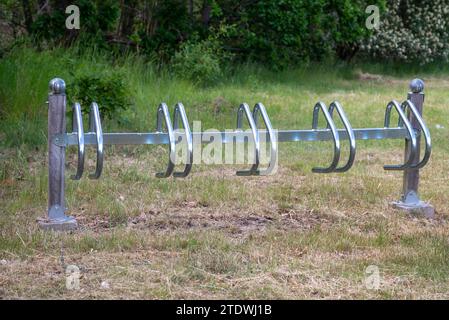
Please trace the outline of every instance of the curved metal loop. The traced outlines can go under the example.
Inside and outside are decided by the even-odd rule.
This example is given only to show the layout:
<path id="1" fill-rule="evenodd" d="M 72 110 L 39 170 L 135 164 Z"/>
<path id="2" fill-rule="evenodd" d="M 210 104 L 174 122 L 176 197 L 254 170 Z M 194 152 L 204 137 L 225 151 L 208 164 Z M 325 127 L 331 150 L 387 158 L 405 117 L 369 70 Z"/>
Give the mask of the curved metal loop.
<path id="1" fill-rule="evenodd" d="M 185 109 L 182 103 L 177 103 L 175 107 L 174 112 L 173 129 L 175 130 L 179 129 L 179 116 L 184 128 L 187 145 L 187 152 L 188 150 L 187 161 L 183 172 L 174 172 L 173 175 L 175 177 L 187 177 L 191 170 L 193 162 L 193 141 L 191 132 L 188 120 L 186 114 Z"/>
<path id="2" fill-rule="evenodd" d="M 72 107 L 73 114 L 72 121 L 72 132 L 77 134 L 78 148 L 78 156 L 77 169 L 76 174 L 71 176 L 71 180 L 80 180 L 82 176 L 84 169 L 85 150 L 84 137 L 84 132 L 82 116 L 81 107 L 79 103 L 74 103 Z"/>
<path id="3" fill-rule="evenodd" d="M 239 106 L 237 113 L 237 130 L 242 129 L 242 120 L 243 114 L 245 114 L 249 124 L 252 134 L 254 142 L 255 156 L 255 162 L 249 170 L 244 170 L 238 171 L 235 173 L 239 176 L 259 175 L 258 167 L 260 163 L 260 148 L 259 137 L 257 127 L 254 120 L 249 108 L 248 104 L 244 103 Z"/>
<path id="4" fill-rule="evenodd" d="M 277 162 L 277 138 L 266 110 L 262 103 L 258 103 L 254 106 L 253 113 L 253 118 L 257 129 L 258 127 L 258 120 L 260 115 L 267 129 L 270 143 L 271 147 L 270 154 L 270 161 L 267 169 L 263 170 L 259 170 L 257 171 L 259 175 L 268 175 L 273 171 L 276 166 Z M 260 149 L 260 142 L 259 147 Z"/>
<path id="5" fill-rule="evenodd" d="M 333 117 L 333 112 L 335 108 L 344 126 L 348 136 L 349 140 L 349 145 L 350 151 L 348 160 L 346 164 L 342 167 L 337 168 L 333 171 L 338 172 L 345 172 L 349 170 L 352 166 L 354 162 L 356 151 L 356 140 L 354 132 L 350 123 L 341 105 L 338 101 L 335 101 L 330 104 L 329 111 L 330 116 Z"/>
<path id="6" fill-rule="evenodd" d="M 99 110 L 97 103 L 93 102 L 90 107 L 89 120 L 89 129 L 90 133 L 94 133 L 96 137 L 97 158 L 96 163 L 96 169 L 94 173 L 89 175 L 89 179 L 98 179 L 101 175 L 103 167 L 104 152 L 103 139 L 103 135 Z"/>
<path id="7" fill-rule="evenodd" d="M 407 108 L 409 109 L 417 121 L 423 133 L 425 142 L 425 152 L 423 158 L 419 163 L 411 165 L 410 168 L 419 169 L 425 166 L 428 162 L 430 158 L 432 145 L 431 144 L 431 139 L 430 132 L 423 119 L 413 103 L 409 100 L 405 100 L 401 106 L 405 114 Z"/>
<path id="8" fill-rule="evenodd" d="M 411 149 L 405 162 L 401 165 L 385 165 L 384 168 L 386 170 L 404 170 L 410 168 L 415 157 L 417 150 L 417 142 L 415 133 L 403 110 L 397 101 L 393 100 L 387 104 L 385 115 L 384 126 L 386 128 L 390 127 L 391 109 L 394 107 L 399 115 L 400 118 L 405 126 L 406 127 L 411 144 Z"/>
<path id="9" fill-rule="evenodd" d="M 158 108 L 157 113 L 157 132 L 162 133 L 162 121 L 163 119 L 168 132 L 169 140 L 169 162 L 166 171 L 162 172 L 156 173 L 156 177 L 161 178 L 165 178 L 169 177 L 172 173 L 174 169 L 175 165 L 174 161 L 176 156 L 176 144 L 175 137 L 169 112 L 167 105 L 165 103 L 161 103 Z"/>
<path id="10" fill-rule="evenodd" d="M 316 167 L 312 169 L 312 172 L 317 173 L 327 173 L 334 172 L 338 164 L 340 157 L 340 150 L 341 152 L 340 144 L 340 140 L 339 135 L 334 122 L 330 114 L 327 109 L 326 105 L 322 102 L 318 102 L 314 107 L 312 125 L 312 129 L 316 130 L 318 125 L 318 121 L 319 111 L 321 110 L 332 133 L 334 140 L 334 153 L 332 163 L 327 167 Z"/>

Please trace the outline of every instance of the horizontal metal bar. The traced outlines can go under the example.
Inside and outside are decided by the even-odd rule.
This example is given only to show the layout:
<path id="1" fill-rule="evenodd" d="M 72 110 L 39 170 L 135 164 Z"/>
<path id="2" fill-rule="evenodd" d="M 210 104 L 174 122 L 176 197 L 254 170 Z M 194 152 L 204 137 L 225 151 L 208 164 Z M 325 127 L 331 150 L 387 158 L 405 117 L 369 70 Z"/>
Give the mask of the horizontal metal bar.
<path id="1" fill-rule="evenodd" d="M 323 129 L 319 130 L 286 130 L 278 131 L 278 142 L 303 141 L 326 141 L 333 140 L 332 132 L 328 129 Z M 356 140 L 371 140 L 394 139 L 404 139 L 408 137 L 406 129 L 402 128 L 365 128 L 361 129 L 353 129 Z M 339 129 L 338 131 L 340 139 L 349 139 L 346 129 Z"/>
<path id="2" fill-rule="evenodd" d="M 143 145 L 148 144 L 163 145 L 169 143 L 168 133 L 161 133 L 156 132 L 152 133 L 103 133 L 103 143 L 106 145 Z M 331 131 L 327 129 L 319 129 L 317 130 L 280 130 L 276 131 L 278 142 L 313 141 L 328 141 L 333 139 Z M 216 138 L 221 139 L 221 143 L 241 143 L 251 139 L 251 133 L 243 131 L 209 131 L 205 132 L 192 132 L 192 138 L 195 144 L 201 141 L 201 143 L 209 143 Z M 355 139 L 360 140 L 404 139 L 408 138 L 406 129 L 402 128 L 366 128 L 362 129 L 354 129 Z M 77 133 L 68 133 L 61 135 L 56 135 L 53 139 L 53 143 L 59 146 L 77 145 Z M 96 144 L 96 138 L 94 133 L 85 133 L 84 140 L 85 145 L 92 145 Z M 339 128 L 338 132 L 341 139 L 348 139 L 347 131 Z M 265 130 L 259 130 L 259 135 L 268 140 L 268 132 Z M 175 134 L 179 140 L 183 135 L 183 133 L 177 131 Z"/>

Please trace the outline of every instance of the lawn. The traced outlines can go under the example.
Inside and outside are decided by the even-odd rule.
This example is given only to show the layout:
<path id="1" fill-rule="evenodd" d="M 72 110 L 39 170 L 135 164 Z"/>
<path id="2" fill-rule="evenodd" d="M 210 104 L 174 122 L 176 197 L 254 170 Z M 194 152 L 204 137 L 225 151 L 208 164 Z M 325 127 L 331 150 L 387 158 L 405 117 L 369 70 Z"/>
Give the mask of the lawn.
<path id="1" fill-rule="evenodd" d="M 312 66 L 279 72 L 249 66 L 209 87 L 196 86 L 187 81 L 156 73 L 137 63 L 114 66 L 126 69 L 135 100 L 122 123 L 104 121 L 104 131 L 154 131 L 157 104 L 163 100 L 172 108 L 176 102 L 183 101 L 190 121 L 201 120 L 203 129 L 232 129 L 235 125 L 235 110 L 240 103 L 264 103 L 275 129 L 310 129 L 313 105 L 320 100 L 329 103 L 336 100 L 341 102 L 354 128 L 382 127 L 385 107 L 391 99 L 405 100 L 409 81 L 418 75 L 426 81 L 424 118 L 431 131 L 433 142 L 433 154 L 430 162 L 421 172 L 420 196 L 436 207 L 436 219 L 430 220 L 408 215 L 392 208 L 389 203 L 400 198 L 403 172 L 384 172 L 382 165 L 398 163 L 403 159 L 403 141 L 358 141 L 356 163 L 348 173 L 313 174 L 311 167 L 327 164 L 331 156 L 331 143 L 286 143 L 280 145 L 279 168 L 275 175 L 259 177 L 239 177 L 235 175 L 238 165 L 196 165 L 187 179 L 158 179 L 153 175 L 164 168 L 167 158 L 167 148 L 143 146 L 107 147 L 103 175 L 100 180 L 71 181 L 67 178 L 76 168 L 76 149 L 68 149 L 66 194 L 69 213 L 77 218 L 81 228 L 73 233 L 53 233 L 40 231 L 36 220 L 46 215 L 47 189 L 45 102 L 48 81 L 55 76 L 68 77 L 69 70 L 63 69 L 64 56 L 52 64 L 53 57 L 41 54 L 38 61 L 22 56 L 0 62 L 0 103 L 18 111 L 1 122 L 0 179 L 0 298 L 50 298 L 241 299 L 413 298 L 449 298 L 449 206 L 447 200 L 449 189 L 449 93 L 449 74 L 442 71 L 390 72 L 367 66 L 367 71 L 381 73 L 381 77 L 373 80 L 359 78 L 355 68 Z M 67 265 L 76 265 L 80 271 L 80 290 L 70 290 L 66 287 Z M 380 285 L 377 289 L 366 285 L 371 265 L 379 269 Z M 94 166 L 94 151 L 89 149 L 87 165 L 90 172 Z M 343 143 L 342 162 L 347 154 L 347 144 Z"/>

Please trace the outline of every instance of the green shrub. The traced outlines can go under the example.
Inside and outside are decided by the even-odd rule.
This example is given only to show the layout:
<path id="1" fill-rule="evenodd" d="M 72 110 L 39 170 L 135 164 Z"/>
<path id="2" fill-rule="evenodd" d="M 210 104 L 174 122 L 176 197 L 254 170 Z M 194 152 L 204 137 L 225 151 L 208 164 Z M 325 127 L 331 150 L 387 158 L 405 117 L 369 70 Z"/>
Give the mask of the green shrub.
<path id="1" fill-rule="evenodd" d="M 190 42 L 185 43 L 175 55 L 172 62 L 172 65 L 176 75 L 193 81 L 194 83 L 204 85 L 210 84 L 216 81 L 222 73 L 221 63 L 219 55 L 217 53 L 217 46 L 214 41 L 207 40 L 196 43 Z"/>
<path id="2" fill-rule="evenodd" d="M 70 102 L 79 102 L 83 108 L 83 112 L 88 113 L 91 103 L 94 102 L 98 103 L 101 115 L 107 118 L 111 118 L 121 110 L 126 110 L 131 104 L 131 97 L 129 89 L 124 80 L 125 78 L 123 72 L 112 70 L 114 71 L 105 71 L 101 73 L 97 72 L 85 73 L 74 75 L 73 80 L 69 82 L 67 92 Z"/>
<path id="3" fill-rule="evenodd" d="M 319 61 L 331 58 L 335 55 L 340 59 L 349 60 L 356 54 L 360 46 L 360 42 L 368 37 L 372 32 L 365 27 L 365 22 L 368 15 L 364 12 L 369 4 L 377 4 L 382 11 L 386 0 L 282 0 L 278 1 L 266 0 L 259 0 L 243 5 L 235 12 L 235 6 L 228 6 L 225 1 L 217 1 L 221 6 L 222 14 L 220 23 L 230 26 L 230 30 L 222 40 L 223 46 L 234 51 L 241 60 L 260 62 L 273 68 L 288 68 L 293 64 L 297 64 L 308 60 Z"/>

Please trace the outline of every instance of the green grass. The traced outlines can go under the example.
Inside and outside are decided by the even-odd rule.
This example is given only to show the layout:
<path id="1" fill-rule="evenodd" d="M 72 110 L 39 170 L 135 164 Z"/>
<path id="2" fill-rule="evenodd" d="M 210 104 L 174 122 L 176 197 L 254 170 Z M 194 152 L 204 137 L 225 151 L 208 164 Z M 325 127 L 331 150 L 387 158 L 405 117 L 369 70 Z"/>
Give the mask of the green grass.
<path id="1" fill-rule="evenodd" d="M 125 57 L 110 63 L 108 57 L 95 53 L 78 57 L 70 49 L 36 53 L 30 50 L 20 50 L 0 61 L 0 261 L 0 298 L 249 298 L 381 298 L 447 298 L 449 268 L 448 195 L 449 131 L 448 67 L 408 68 L 380 65 L 309 65 L 276 73 L 257 66 L 247 65 L 230 72 L 214 86 L 198 87 L 165 71 L 159 71 L 135 57 Z M 235 124 L 235 109 L 242 102 L 252 104 L 263 102 L 276 129 L 310 128 L 313 105 L 319 100 L 329 103 L 336 99 L 341 102 L 354 127 L 382 127 L 386 103 L 392 99 L 405 100 L 409 80 L 417 76 L 426 79 L 425 119 L 431 130 L 434 148 L 431 161 L 421 174 L 420 194 L 437 208 L 437 220 L 429 221 L 409 216 L 390 208 L 389 203 L 400 196 L 402 172 L 385 172 L 381 165 L 402 161 L 403 141 L 359 141 L 355 166 L 345 174 L 311 174 L 311 167 L 327 164 L 331 157 L 331 143 L 286 143 L 280 145 L 279 170 L 274 176 L 244 178 L 235 176 L 238 165 L 196 165 L 188 179 L 156 179 L 153 174 L 165 168 L 167 153 L 166 148 L 145 146 L 106 147 L 104 174 L 100 180 L 66 181 L 66 199 L 69 213 L 77 218 L 81 227 L 79 231 L 68 234 L 44 233 L 37 228 L 36 218 L 45 216 L 47 193 L 46 142 L 46 100 L 48 81 L 56 76 L 71 80 L 69 67 L 97 69 L 101 64 L 124 71 L 135 100 L 130 110 L 121 115 L 121 122 L 104 119 L 104 131 L 154 131 L 157 105 L 163 100 L 172 107 L 178 101 L 184 102 L 190 122 L 201 119 L 203 129 L 233 129 Z M 65 267 L 68 263 L 77 265 L 82 272 L 81 291 L 72 291 L 65 288 Z M 381 278 L 379 291 L 365 288 L 366 268 L 370 265 L 379 266 Z M 382 74 L 383 81 L 361 81 L 356 78 L 359 71 Z M 75 150 L 71 147 L 67 153 L 67 178 L 75 169 Z M 93 170 L 93 150 L 89 149 L 85 172 Z M 110 282 L 110 289 L 100 289 L 102 281 Z M 348 156 L 345 143 L 342 159 Z"/>

